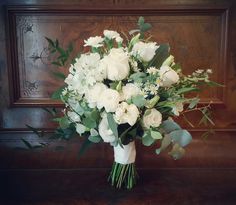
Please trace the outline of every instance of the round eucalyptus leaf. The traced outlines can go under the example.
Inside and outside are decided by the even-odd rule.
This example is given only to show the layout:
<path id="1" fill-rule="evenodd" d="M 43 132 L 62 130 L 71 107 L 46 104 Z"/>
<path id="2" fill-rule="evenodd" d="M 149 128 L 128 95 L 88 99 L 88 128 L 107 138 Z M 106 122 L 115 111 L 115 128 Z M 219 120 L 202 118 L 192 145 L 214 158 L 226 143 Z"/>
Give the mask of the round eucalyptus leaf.
<path id="1" fill-rule="evenodd" d="M 192 139 L 192 137 L 190 133 L 186 130 L 176 130 L 174 131 L 173 131 L 169 134 L 172 140 L 173 141 L 177 143 L 182 147 L 184 147 L 190 143 Z"/>

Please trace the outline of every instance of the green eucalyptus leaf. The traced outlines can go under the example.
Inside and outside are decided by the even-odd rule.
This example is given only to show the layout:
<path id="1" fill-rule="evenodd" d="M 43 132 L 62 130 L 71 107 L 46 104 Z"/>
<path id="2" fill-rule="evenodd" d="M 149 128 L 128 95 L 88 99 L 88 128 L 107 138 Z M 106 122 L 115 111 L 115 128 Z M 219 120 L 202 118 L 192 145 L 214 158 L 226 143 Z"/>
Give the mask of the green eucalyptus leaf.
<path id="1" fill-rule="evenodd" d="M 93 136 L 98 136 L 99 135 L 97 131 L 97 129 L 96 131 L 93 127 L 90 131 L 90 135 Z"/>
<path id="2" fill-rule="evenodd" d="M 76 123 L 76 132 L 80 134 L 80 135 L 84 133 L 86 131 L 86 127 L 82 124 L 78 123 L 77 125 Z"/>
<path id="3" fill-rule="evenodd" d="M 164 131 L 164 132 L 168 134 L 169 133 L 176 130 L 181 130 L 181 127 L 175 122 L 171 120 L 166 120 L 162 122 L 161 127 Z"/>
<path id="4" fill-rule="evenodd" d="M 176 94 L 180 94 L 178 95 L 183 94 L 189 92 L 195 92 L 200 91 L 200 89 L 195 87 L 185 87 L 183 88 L 182 88 L 178 90 L 177 90 Z"/>
<path id="5" fill-rule="evenodd" d="M 92 118 L 90 117 L 86 117 L 82 119 L 82 124 L 88 128 L 91 128 L 89 129 L 94 128 L 95 128 L 97 124 L 96 125 L 96 121 Z"/>
<path id="6" fill-rule="evenodd" d="M 164 136 L 162 142 L 161 143 L 161 147 L 155 150 L 156 154 L 160 154 L 160 152 L 166 149 L 171 143 L 171 139 L 170 134 L 169 136 L 168 134 Z"/>
<path id="7" fill-rule="evenodd" d="M 89 147 L 93 144 L 89 139 L 85 139 L 80 148 L 78 155 L 78 159 L 82 158 L 81 157 Z"/>
<path id="8" fill-rule="evenodd" d="M 139 106 L 139 108 L 144 106 L 146 102 L 145 98 L 143 97 L 145 96 L 139 95 L 135 96 L 133 96 L 132 99 L 133 104 L 135 104 L 138 108 Z"/>
<path id="9" fill-rule="evenodd" d="M 117 126 L 118 128 L 117 124 L 114 119 L 112 114 L 111 113 L 107 113 L 107 116 L 108 124 L 114 135 L 118 140 L 118 131 Z"/>
<path id="10" fill-rule="evenodd" d="M 192 139 L 192 137 L 190 133 L 186 130 L 177 130 L 173 131 L 170 133 L 169 134 L 172 140 L 173 141 L 177 143 L 182 147 L 184 147 L 190 143 Z"/>
<path id="11" fill-rule="evenodd" d="M 143 81 L 143 79 L 148 75 L 142 72 L 138 72 L 136 73 L 135 73 L 131 75 L 130 76 L 129 78 L 135 82 L 138 82 L 136 83 L 141 82 Z"/>
<path id="12" fill-rule="evenodd" d="M 183 157 L 185 153 L 185 150 L 177 143 L 175 144 L 174 145 L 172 149 L 169 153 L 175 160 L 179 159 Z"/>
<path id="13" fill-rule="evenodd" d="M 155 141 L 154 137 L 153 139 L 152 137 L 150 133 L 151 132 L 145 132 L 145 133 L 142 138 L 142 141 L 143 145 L 147 146 L 151 146 Z"/>
<path id="14" fill-rule="evenodd" d="M 145 32 L 149 30 L 150 28 L 151 30 L 151 26 L 152 27 L 150 23 L 145 23 L 141 25 L 140 28 L 141 32 Z"/>
<path id="15" fill-rule="evenodd" d="M 91 142 L 95 143 L 99 143 L 101 141 L 101 137 L 97 135 L 98 136 L 94 136 L 90 135 L 88 138 Z"/>
<path id="16" fill-rule="evenodd" d="M 150 134 L 153 139 L 157 140 L 162 139 L 162 136 L 160 132 L 156 131 L 150 131 Z"/>

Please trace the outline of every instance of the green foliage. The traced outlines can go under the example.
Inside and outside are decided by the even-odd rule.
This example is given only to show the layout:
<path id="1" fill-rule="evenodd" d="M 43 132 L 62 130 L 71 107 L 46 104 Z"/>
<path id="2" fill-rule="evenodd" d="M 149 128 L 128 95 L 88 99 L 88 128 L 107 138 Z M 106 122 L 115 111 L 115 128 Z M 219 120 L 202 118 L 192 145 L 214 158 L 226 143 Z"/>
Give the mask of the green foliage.
<path id="1" fill-rule="evenodd" d="M 169 51 L 170 49 L 169 44 L 161 44 L 157 50 L 156 49 L 156 53 L 153 59 L 149 62 L 148 67 L 155 66 L 156 68 L 160 68 L 163 62 L 167 59 L 169 55 Z"/>
<path id="2" fill-rule="evenodd" d="M 62 86 L 53 93 L 51 97 L 52 99 L 59 100 L 61 99 L 61 94 L 65 87 L 65 85 Z"/>
<path id="3" fill-rule="evenodd" d="M 138 73 L 135 73 L 131 75 L 130 76 L 129 78 L 135 82 L 138 83 L 140 83 L 144 81 L 146 76 L 148 76 L 146 74 L 141 72 L 136 72 Z"/>
<path id="4" fill-rule="evenodd" d="M 203 116 L 199 122 L 199 126 L 200 124 L 204 124 L 206 127 L 209 123 L 214 126 L 215 125 L 211 118 L 211 111 L 207 108 L 209 107 L 204 107 L 201 109 L 199 109 Z"/>
<path id="5" fill-rule="evenodd" d="M 78 155 L 78 159 L 82 158 L 81 157 L 88 149 L 93 143 L 87 138 L 83 141 L 83 142 L 79 150 Z"/>
<path id="6" fill-rule="evenodd" d="M 156 131 L 154 131 L 150 129 L 151 130 L 147 130 L 144 134 L 142 138 L 142 141 L 143 145 L 147 146 L 151 146 L 156 140 L 158 140 L 162 139 L 162 136 L 160 132 Z"/>
<path id="7" fill-rule="evenodd" d="M 146 146 L 151 146 L 155 141 L 155 139 L 151 136 L 150 132 L 146 131 L 148 132 L 145 132 L 142 138 L 142 144 Z"/>
<path id="8" fill-rule="evenodd" d="M 191 134 L 186 130 L 182 130 L 182 129 L 180 130 L 176 130 L 169 133 L 170 137 L 171 137 L 172 141 L 177 143 L 182 147 L 186 146 L 187 145 L 191 142 L 192 138 Z"/>
<path id="9" fill-rule="evenodd" d="M 179 95 L 186 93 L 191 92 L 195 91 L 193 92 L 200 91 L 200 89 L 195 87 L 184 87 L 182 88 L 178 90 L 177 90 L 176 94 L 180 94 Z"/>
<path id="10" fill-rule="evenodd" d="M 66 77 L 64 73 L 60 72 L 52 72 L 52 74 L 56 77 L 60 79 L 65 80 Z"/>
<path id="11" fill-rule="evenodd" d="M 90 135 L 88 138 L 88 140 L 94 143 L 99 143 L 101 141 L 101 137 L 99 136 L 94 136 Z"/>
<path id="12" fill-rule="evenodd" d="M 112 114 L 111 113 L 107 113 L 107 116 L 108 124 L 113 133 L 117 140 L 118 138 L 118 131 L 117 126 L 118 128 L 117 124 L 114 119 Z"/>
<path id="13" fill-rule="evenodd" d="M 188 107 L 189 109 L 193 109 L 195 106 L 196 108 L 196 106 L 198 103 L 200 99 L 198 98 L 193 98 L 190 102 L 189 106 Z"/>
<path id="14" fill-rule="evenodd" d="M 65 64 L 69 59 L 70 55 L 73 50 L 73 46 L 70 42 L 66 49 L 62 49 L 64 48 L 60 47 L 59 42 L 57 39 L 54 41 L 51 39 L 47 37 L 45 37 L 48 43 L 48 48 L 51 54 L 56 54 L 56 53 L 60 54 L 56 57 L 56 60 L 52 62 L 52 64 L 60 67 L 65 65 Z"/>
<path id="15" fill-rule="evenodd" d="M 176 130 L 180 130 L 181 128 L 177 123 L 171 120 L 167 120 L 163 121 L 160 127 L 164 130 L 164 132 L 168 134 L 169 133 Z"/>
<path id="16" fill-rule="evenodd" d="M 165 134 L 167 135 L 164 135 L 163 139 L 162 139 L 160 148 L 159 148 L 155 150 L 156 154 L 159 154 L 164 150 L 171 144 L 172 140 L 170 136 L 171 135 Z"/>
<path id="17" fill-rule="evenodd" d="M 144 37 L 144 33 L 150 29 L 152 28 L 150 27 L 152 27 L 150 23 L 146 23 L 144 17 L 140 16 L 142 17 L 139 17 L 138 22 L 138 24 L 141 36 L 140 34 L 141 39 L 142 38 Z"/>
<path id="18" fill-rule="evenodd" d="M 134 104 L 138 107 L 140 108 L 144 106 L 146 102 L 145 98 L 143 98 L 145 97 L 141 95 L 137 95 L 135 96 L 134 96 L 131 98 L 133 103 Z"/>
<path id="19" fill-rule="evenodd" d="M 168 153 L 176 160 L 182 158 L 185 153 L 185 150 L 177 143 L 173 145 L 172 150 Z"/>

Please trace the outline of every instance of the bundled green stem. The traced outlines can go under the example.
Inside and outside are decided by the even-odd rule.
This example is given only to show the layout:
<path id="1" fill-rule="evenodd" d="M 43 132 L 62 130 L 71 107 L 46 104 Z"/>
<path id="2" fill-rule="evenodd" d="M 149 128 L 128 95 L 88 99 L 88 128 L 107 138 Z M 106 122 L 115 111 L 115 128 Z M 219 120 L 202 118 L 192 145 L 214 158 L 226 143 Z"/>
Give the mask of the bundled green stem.
<path id="1" fill-rule="evenodd" d="M 128 189 L 132 189 L 136 183 L 138 176 L 134 163 L 123 165 L 125 164 L 122 164 L 114 162 L 112 168 L 112 169 L 108 178 L 108 181 L 110 181 L 112 186 L 113 186 L 119 189 L 122 187 L 124 187 Z"/>

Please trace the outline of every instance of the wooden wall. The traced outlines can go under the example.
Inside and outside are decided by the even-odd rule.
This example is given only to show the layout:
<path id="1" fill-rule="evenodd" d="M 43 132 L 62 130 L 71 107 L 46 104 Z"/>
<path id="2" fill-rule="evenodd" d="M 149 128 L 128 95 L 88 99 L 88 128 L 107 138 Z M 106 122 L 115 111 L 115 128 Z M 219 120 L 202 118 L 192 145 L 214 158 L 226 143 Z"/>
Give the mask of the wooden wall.
<path id="1" fill-rule="evenodd" d="M 0 170 L 13 169 L 19 170 L 26 169 L 69 169 L 104 168 L 110 167 L 113 159 L 112 149 L 106 144 L 95 145 L 89 152 L 78 161 L 77 157 L 80 145 L 82 141 L 79 137 L 67 143 L 52 141 L 49 147 L 33 151 L 15 149 L 16 146 L 23 146 L 21 138 L 29 139 L 31 143 L 35 143 L 39 140 L 34 134 L 26 129 L 25 124 L 29 124 L 34 127 L 41 128 L 50 133 L 56 126 L 50 120 L 50 116 L 41 108 L 53 106 L 61 106 L 59 102 L 52 101 L 49 96 L 57 87 L 63 83 L 54 78 L 52 74 L 57 68 L 49 64 L 50 58 L 47 49 L 47 43 L 44 37 L 57 38 L 65 46 L 71 41 L 76 42 L 76 52 L 82 49 L 83 40 L 90 36 L 102 34 L 103 28 L 121 31 L 127 31 L 131 28 L 135 28 L 138 17 L 142 15 L 149 22 L 153 25 L 152 33 L 154 40 L 160 43 L 170 42 L 171 52 L 182 65 L 185 73 L 189 73 L 195 69 L 210 68 L 214 71 L 212 79 L 225 85 L 224 88 L 206 89 L 201 95 L 202 102 L 212 102 L 214 120 L 216 124 L 213 128 L 215 133 L 206 140 L 200 136 L 210 127 L 199 126 L 197 122 L 198 114 L 189 115 L 196 128 L 189 127 L 183 120 L 178 119 L 182 126 L 189 129 L 193 135 L 193 142 L 187 149 L 187 155 L 180 161 L 174 161 L 166 153 L 159 156 L 154 154 L 155 146 L 151 149 L 143 147 L 138 143 L 137 166 L 141 168 L 236 168 L 236 162 L 236 77 L 236 15 L 234 1 L 193 0 L 169 1 L 134 0 L 86 1 L 50 1 L 43 0 L 33 1 L 28 0 L 20 1 L 12 0 L 3 2 L 1 6 L 0 27 L 0 90 L 1 94 L 0 109 Z"/>

